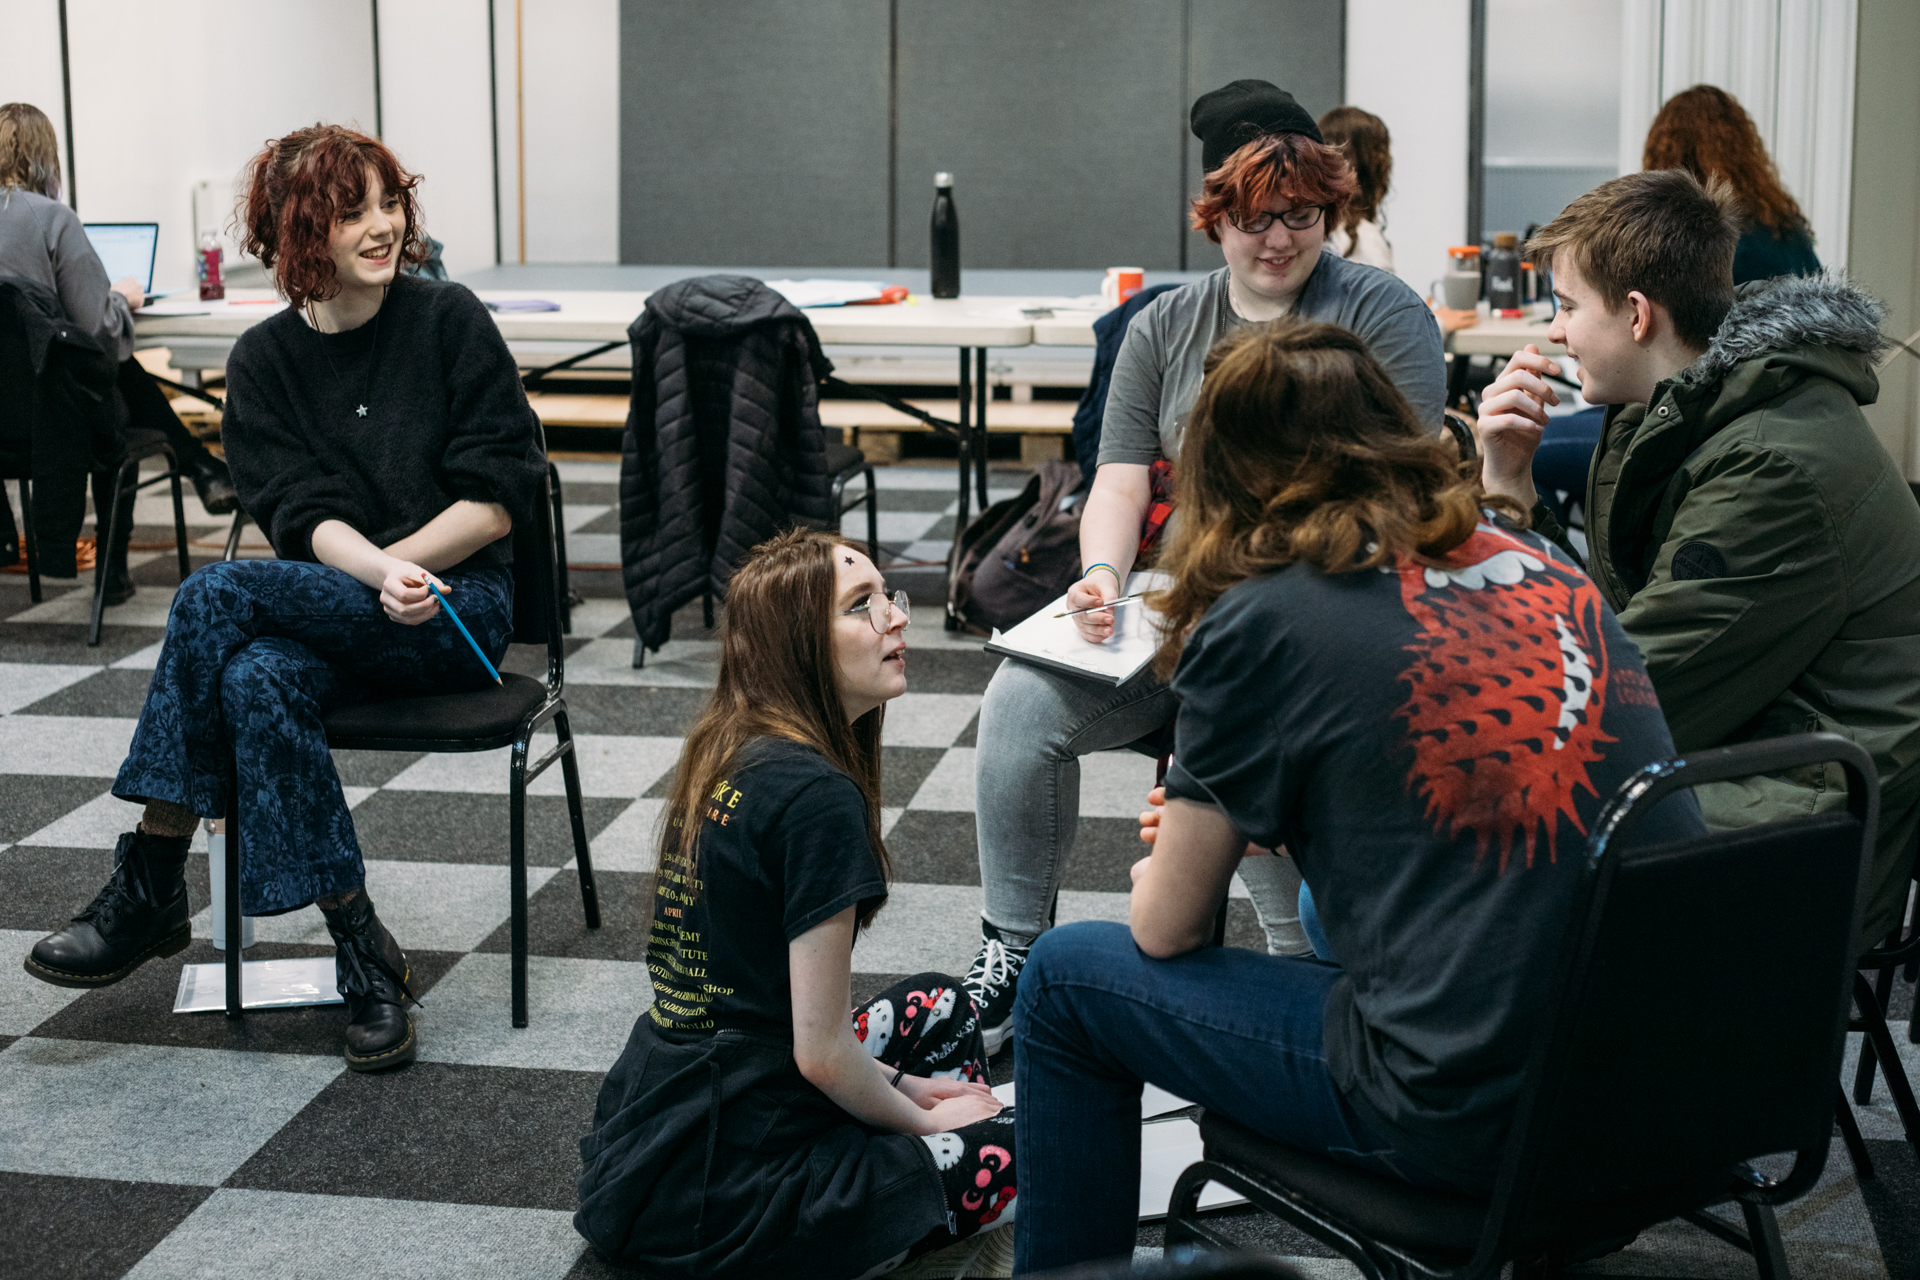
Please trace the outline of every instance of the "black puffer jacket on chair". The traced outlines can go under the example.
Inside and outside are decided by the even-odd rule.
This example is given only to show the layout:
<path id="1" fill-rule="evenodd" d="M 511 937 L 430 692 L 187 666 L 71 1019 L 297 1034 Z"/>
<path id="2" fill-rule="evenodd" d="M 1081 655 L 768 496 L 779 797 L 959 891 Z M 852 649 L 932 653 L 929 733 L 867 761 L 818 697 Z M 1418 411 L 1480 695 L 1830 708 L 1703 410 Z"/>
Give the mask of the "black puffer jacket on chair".
<path id="1" fill-rule="evenodd" d="M 795 524 L 826 527 L 832 516 L 823 432 L 818 415 L 818 384 L 832 369 L 807 318 L 779 294 L 747 276 L 714 275 L 682 280 L 652 294 L 630 329 L 633 392 L 624 437 L 620 489 L 620 535 L 624 586 L 637 631 L 634 666 L 668 639 L 672 612 L 710 589 L 723 598 L 733 569 L 751 548 Z"/>

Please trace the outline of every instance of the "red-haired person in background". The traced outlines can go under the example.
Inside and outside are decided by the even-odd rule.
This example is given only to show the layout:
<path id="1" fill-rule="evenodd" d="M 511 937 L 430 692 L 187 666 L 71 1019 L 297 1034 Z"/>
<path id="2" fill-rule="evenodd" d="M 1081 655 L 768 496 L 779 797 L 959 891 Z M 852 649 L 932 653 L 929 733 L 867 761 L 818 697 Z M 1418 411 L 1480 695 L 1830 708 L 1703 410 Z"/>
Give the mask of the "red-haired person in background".
<path id="1" fill-rule="evenodd" d="M 346 1065 L 364 1072 L 399 1065 L 415 1057 L 407 957 L 373 911 L 358 843 L 321 722 L 329 711 L 383 693 L 477 690 L 493 682 L 427 588 L 438 585 L 495 664 L 504 656 L 512 624 L 511 528 L 531 516 L 546 465 L 537 425 L 506 347 L 485 307 L 465 287 L 397 273 L 426 254 L 412 176 L 379 141 L 337 126 L 317 125 L 269 143 L 250 166 L 241 223 L 246 248 L 268 266 L 290 306 L 242 335 L 229 361 L 223 435 L 241 502 L 270 539 L 278 559 L 223 562 L 198 570 L 178 591 L 144 709 L 112 793 L 146 806 L 137 830 L 120 836 L 112 880 L 70 926 L 36 944 L 25 963 L 29 974 L 58 985 L 93 988 L 118 981 L 152 956 L 178 953 L 191 939 L 183 866 L 198 818 L 227 813 L 230 757 L 238 766 L 243 912 L 267 916 L 318 904 L 337 947 L 337 981 L 347 1004 Z"/>
<path id="2" fill-rule="evenodd" d="M 1192 225 L 1220 245 L 1227 265 L 1200 280 L 1154 298 L 1129 324 L 1113 369 L 1094 480 L 1080 525 L 1082 576 L 1068 591 L 1074 607 L 1094 608 L 1122 596 L 1128 573 L 1144 557 L 1143 530 L 1154 502 L 1154 465 L 1178 463 L 1183 431 L 1201 385 L 1204 360 L 1217 341 L 1243 327 L 1288 316 L 1340 325 L 1358 335 L 1426 427 L 1439 431 L 1446 378 L 1440 333 L 1419 295 L 1395 276 L 1331 252 L 1327 239 L 1358 190 L 1352 167 L 1290 95 L 1263 81 L 1241 80 L 1199 97 L 1191 110 L 1191 131 L 1202 141 L 1205 186 L 1192 205 Z M 1028 948 L 1048 926 L 1078 825 L 1080 756 L 1132 743 L 1170 721 L 1176 702 L 1165 684 L 1147 671 L 1118 688 L 1009 659 L 995 672 L 980 713 L 976 762 L 979 855 L 984 889 L 983 938 L 968 980 L 993 1052 L 1009 1033 L 1015 983 Z M 1255 856 L 1241 869 L 1273 951 L 1298 953 L 1308 946 L 1297 924 L 1298 875 L 1286 858 Z M 1077 618 L 1083 638 L 1096 644 L 1112 633 L 1113 611 L 1096 611 Z"/>
<path id="3" fill-rule="evenodd" d="M 1733 96 L 1716 86 L 1700 84 L 1668 99 L 1649 129 L 1643 152 L 1643 170 L 1685 169 L 1704 186 L 1718 176 L 1730 183 L 1745 220 L 1732 266 L 1734 285 L 1786 275 L 1813 276 L 1822 271 L 1806 218 L 1783 184 L 1752 119 Z"/>

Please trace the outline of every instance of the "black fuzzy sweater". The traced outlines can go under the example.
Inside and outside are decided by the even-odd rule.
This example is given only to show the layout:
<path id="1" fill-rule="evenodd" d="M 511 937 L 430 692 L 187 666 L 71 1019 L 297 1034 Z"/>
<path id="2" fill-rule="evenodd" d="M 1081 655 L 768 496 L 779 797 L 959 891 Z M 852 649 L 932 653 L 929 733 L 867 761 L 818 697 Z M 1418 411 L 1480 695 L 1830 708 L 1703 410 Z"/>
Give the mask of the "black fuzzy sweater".
<path id="1" fill-rule="evenodd" d="M 536 416 L 527 401 L 513 360 L 489 312 L 466 286 L 402 276 L 392 286 L 376 320 L 341 334 L 320 334 L 291 308 L 253 327 L 239 339 L 229 360 L 222 434 L 229 466 L 243 505 L 283 559 L 312 561 L 311 534 L 322 521 L 338 518 L 382 548 L 413 533 L 458 500 L 499 503 L 517 524 L 530 519 L 546 465 Z M 477 552 L 456 569 L 509 565 L 512 538 L 502 538 Z"/>

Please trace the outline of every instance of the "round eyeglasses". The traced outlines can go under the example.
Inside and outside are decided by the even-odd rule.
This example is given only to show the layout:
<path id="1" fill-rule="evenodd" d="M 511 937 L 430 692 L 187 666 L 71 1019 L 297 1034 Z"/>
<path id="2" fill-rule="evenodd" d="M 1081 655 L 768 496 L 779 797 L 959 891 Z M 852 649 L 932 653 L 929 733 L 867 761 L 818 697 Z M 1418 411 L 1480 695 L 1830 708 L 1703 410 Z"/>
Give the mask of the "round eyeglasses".
<path id="1" fill-rule="evenodd" d="M 1229 214 L 1229 219 L 1236 228 L 1243 233 L 1256 235 L 1266 232 L 1277 218 L 1284 227 L 1294 230 L 1305 230 L 1312 227 L 1321 220 L 1326 206 L 1306 206 L 1294 208 L 1278 214 L 1263 210 L 1244 215 Z"/>
<path id="2" fill-rule="evenodd" d="M 894 622 L 893 614 L 896 609 L 902 617 L 901 627 L 912 625 L 908 593 L 903 589 L 891 593 L 875 592 L 844 612 L 842 616 L 853 616 L 864 612 L 874 631 L 883 636 L 893 628 Z"/>

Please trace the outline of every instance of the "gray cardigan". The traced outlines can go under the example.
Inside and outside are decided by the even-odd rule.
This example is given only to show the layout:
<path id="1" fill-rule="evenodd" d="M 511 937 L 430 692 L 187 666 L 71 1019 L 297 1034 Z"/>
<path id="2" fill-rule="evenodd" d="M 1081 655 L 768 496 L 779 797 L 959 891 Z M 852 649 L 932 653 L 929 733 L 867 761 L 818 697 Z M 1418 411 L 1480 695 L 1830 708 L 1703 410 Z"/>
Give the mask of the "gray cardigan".
<path id="1" fill-rule="evenodd" d="M 18 187 L 0 187 L 0 277 L 17 277 L 43 285 L 58 296 L 67 319 L 86 330 L 117 363 L 131 357 L 134 341 L 134 320 L 125 297 L 112 290 L 104 267 L 90 244 L 78 215 L 64 204 Z"/>

